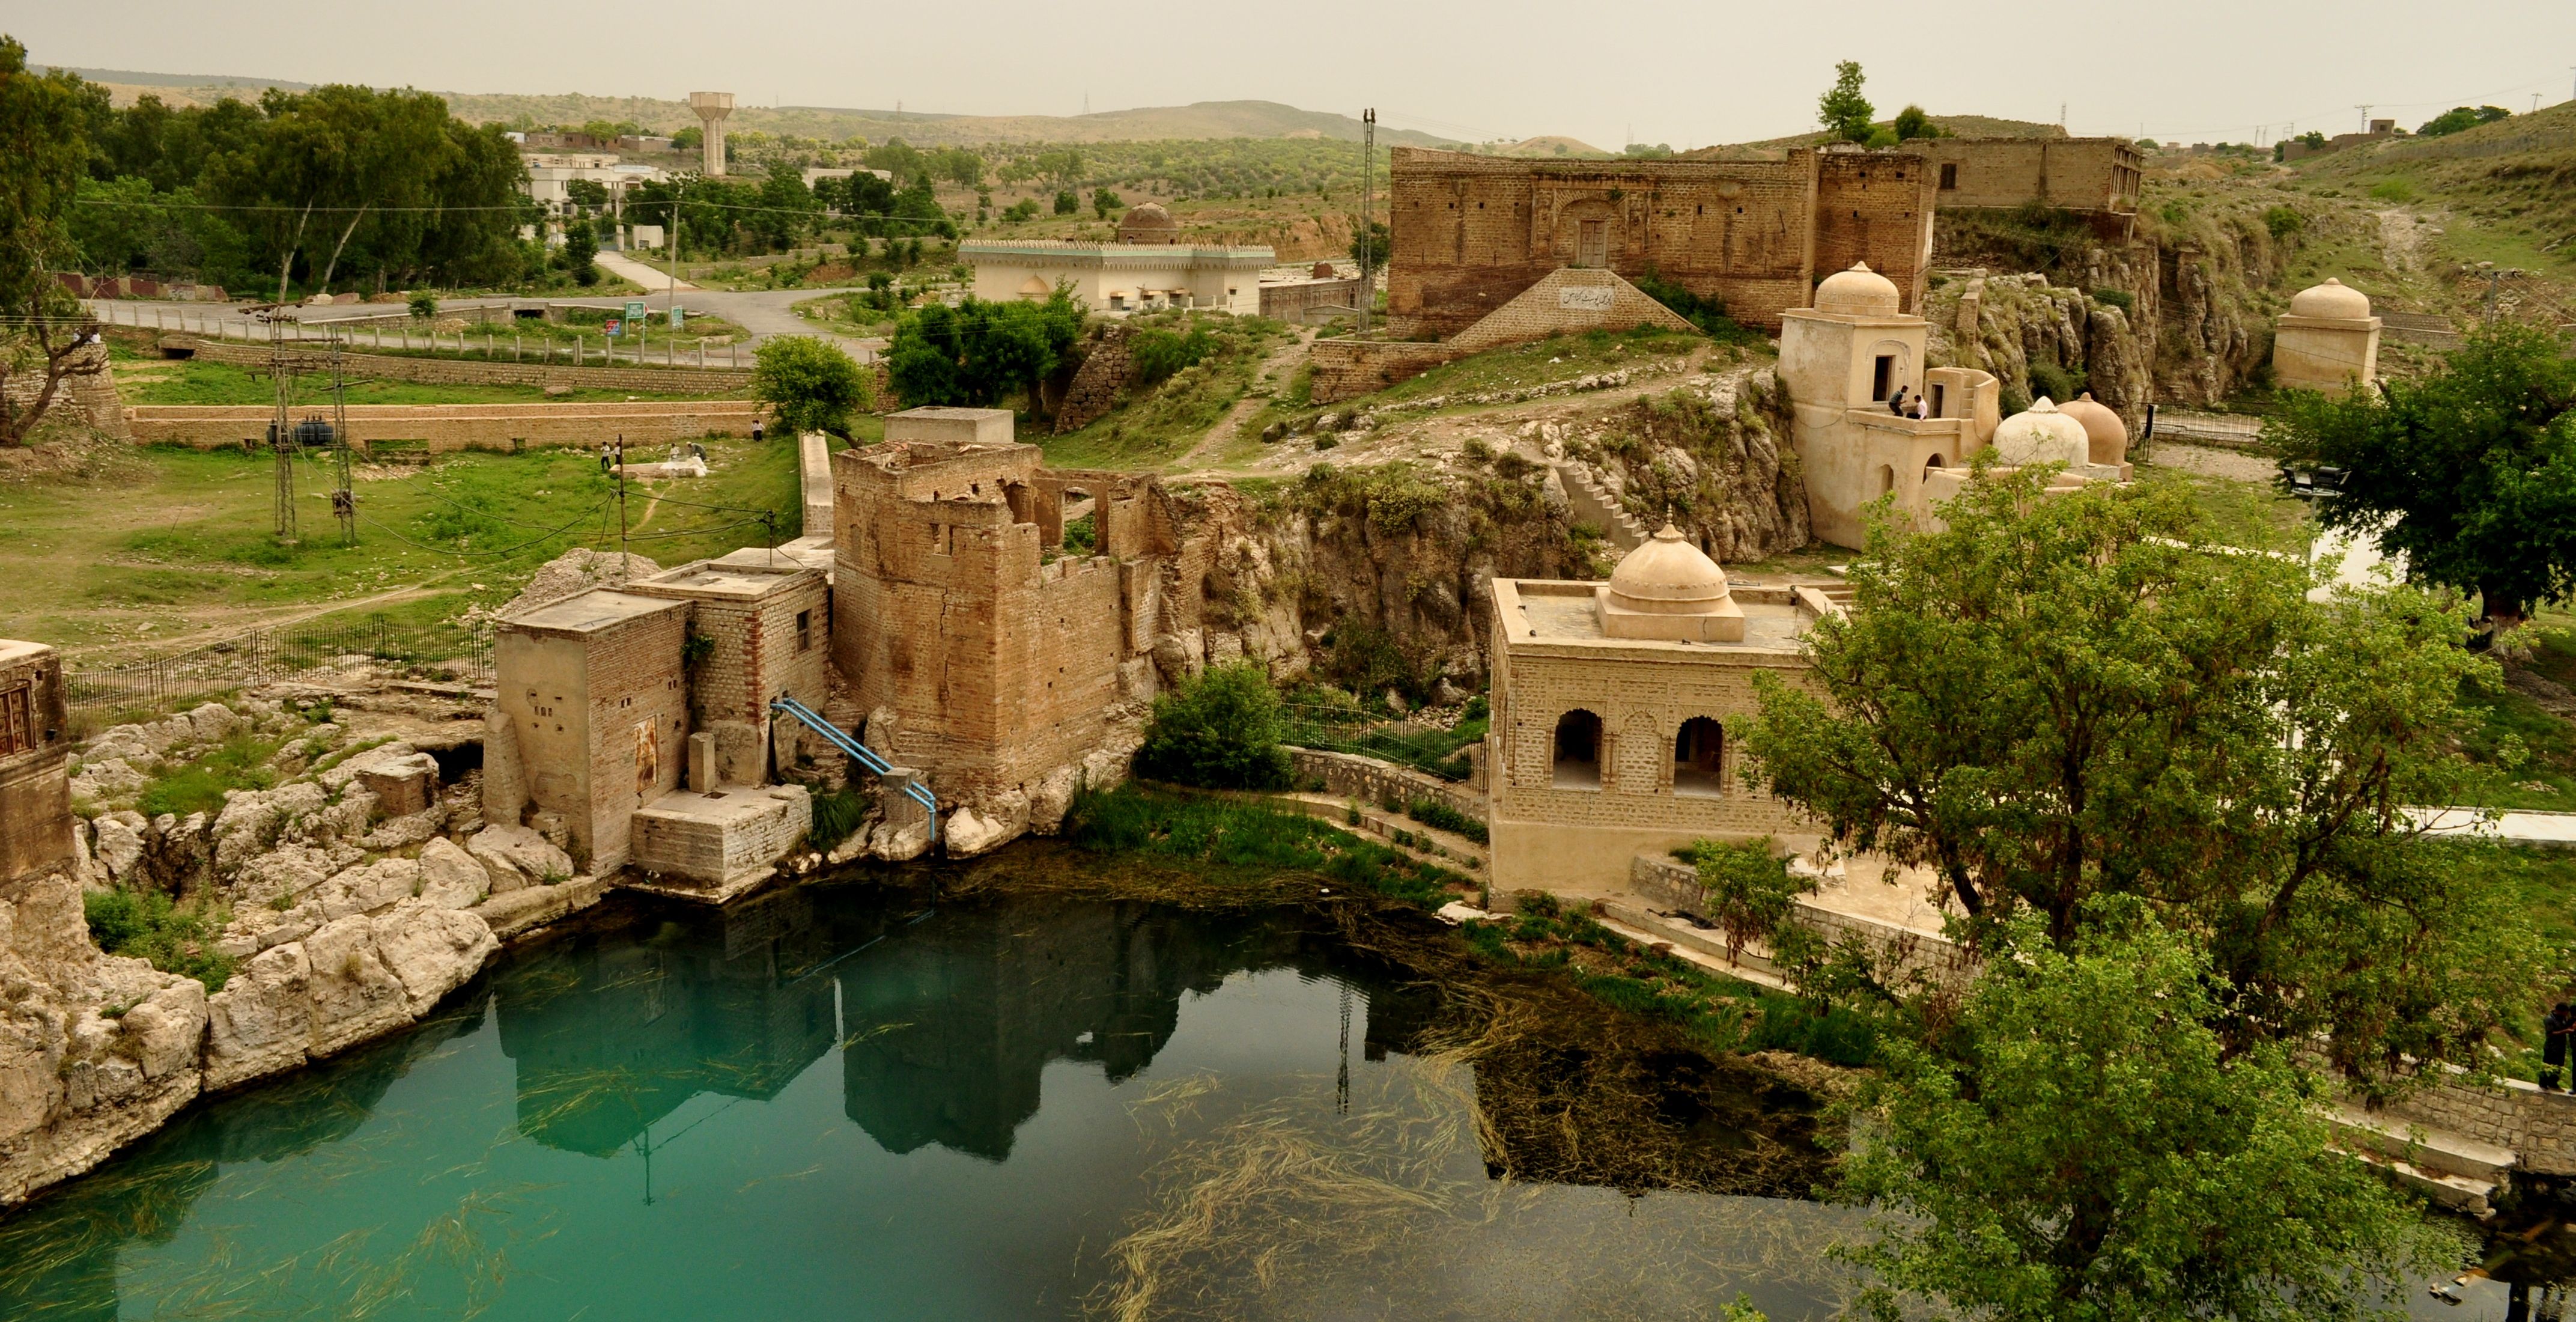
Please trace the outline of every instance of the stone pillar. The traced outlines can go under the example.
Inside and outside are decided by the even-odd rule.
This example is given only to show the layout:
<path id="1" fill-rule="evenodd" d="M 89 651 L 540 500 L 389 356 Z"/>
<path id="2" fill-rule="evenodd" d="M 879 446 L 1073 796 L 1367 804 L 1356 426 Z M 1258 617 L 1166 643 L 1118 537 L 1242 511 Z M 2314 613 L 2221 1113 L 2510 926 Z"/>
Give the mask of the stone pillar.
<path id="1" fill-rule="evenodd" d="M 687 770 L 688 788 L 703 793 L 717 787 L 716 754 L 715 735 L 707 730 L 690 734 L 687 743 Z"/>

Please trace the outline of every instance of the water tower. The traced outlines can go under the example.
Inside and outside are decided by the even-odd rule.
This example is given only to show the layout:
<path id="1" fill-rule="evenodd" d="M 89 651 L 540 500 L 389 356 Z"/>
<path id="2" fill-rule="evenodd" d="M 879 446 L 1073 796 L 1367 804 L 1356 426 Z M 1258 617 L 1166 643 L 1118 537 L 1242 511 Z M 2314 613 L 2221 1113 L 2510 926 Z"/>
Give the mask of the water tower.
<path id="1" fill-rule="evenodd" d="M 689 96 L 690 105 L 702 124 L 703 135 L 702 152 L 703 171 L 709 177 L 722 177 L 726 172 L 724 122 L 734 111 L 734 94 L 727 92 L 692 92 Z"/>

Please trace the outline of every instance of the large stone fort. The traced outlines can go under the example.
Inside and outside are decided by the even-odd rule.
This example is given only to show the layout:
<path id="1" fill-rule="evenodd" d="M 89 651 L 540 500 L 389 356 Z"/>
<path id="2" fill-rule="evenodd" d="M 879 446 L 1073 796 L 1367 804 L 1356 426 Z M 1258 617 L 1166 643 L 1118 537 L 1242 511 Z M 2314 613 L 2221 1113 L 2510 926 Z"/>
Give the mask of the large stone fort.
<path id="1" fill-rule="evenodd" d="M 1925 289 L 1937 188 L 1923 158 L 1909 152 L 1797 149 L 1778 161 L 1688 160 L 1526 160 L 1400 147 L 1392 151 L 1388 312 L 1401 326 L 1445 337 L 1465 329 L 1560 267 L 1605 268 L 1631 280 L 1653 272 L 1701 296 L 1722 299 L 1738 321 L 1776 329 L 1784 311 L 1806 305 L 1818 277 L 1864 262 L 1898 284 L 1911 311 Z"/>

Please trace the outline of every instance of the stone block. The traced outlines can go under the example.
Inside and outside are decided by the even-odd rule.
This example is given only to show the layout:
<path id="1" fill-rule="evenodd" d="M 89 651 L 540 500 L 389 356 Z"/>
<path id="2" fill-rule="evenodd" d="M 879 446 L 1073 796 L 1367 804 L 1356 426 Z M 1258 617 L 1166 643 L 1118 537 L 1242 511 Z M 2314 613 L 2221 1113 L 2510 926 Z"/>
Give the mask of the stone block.
<path id="1" fill-rule="evenodd" d="M 438 764 L 429 754 L 415 752 L 401 756 L 376 760 L 361 767 L 356 774 L 356 781 L 376 797 L 381 814 L 391 818 L 406 817 L 426 811 L 435 800 L 438 784 Z"/>

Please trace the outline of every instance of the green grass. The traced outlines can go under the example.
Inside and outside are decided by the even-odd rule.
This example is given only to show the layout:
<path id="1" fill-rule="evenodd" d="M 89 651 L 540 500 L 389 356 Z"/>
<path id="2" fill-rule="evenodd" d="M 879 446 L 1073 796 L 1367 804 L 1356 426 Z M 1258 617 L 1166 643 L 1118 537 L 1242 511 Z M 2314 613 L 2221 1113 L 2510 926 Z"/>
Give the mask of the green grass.
<path id="1" fill-rule="evenodd" d="M 2210 524 L 2211 534 L 2223 545 L 2304 554 L 2315 532 L 2306 503 L 2274 490 L 2270 485 L 2141 464 L 2135 468 L 2134 481 L 2147 486 L 2180 486 L 2186 490 Z"/>
<path id="2" fill-rule="evenodd" d="M 1674 1023 L 1714 1051 L 1785 1050 L 1846 1066 L 1867 1065 L 1875 1052 L 1876 1026 L 1869 1018 L 1844 1007 L 1821 1008 L 1806 1000 L 1708 972 L 1684 960 L 1645 949 L 1609 931 L 1584 913 L 1563 907 L 1552 895 L 1525 896 L 1517 917 L 1467 923 L 1465 937 L 1479 956 L 1506 965 L 1558 970 L 1592 997 L 1621 1010 Z"/>
<path id="3" fill-rule="evenodd" d="M 220 813 L 226 791 L 271 788 L 277 778 L 266 762 L 279 748 L 279 742 L 238 734 L 196 760 L 161 773 L 142 788 L 136 810 L 151 818 L 167 813 L 185 817 L 194 813 Z"/>
<path id="4" fill-rule="evenodd" d="M 221 912 L 200 906 L 178 907 L 166 893 L 118 890 L 90 891 L 83 896 L 86 923 L 94 940 L 105 954 L 144 958 L 157 970 L 198 979 L 210 993 L 222 990 L 236 963 L 212 948 L 228 917 Z"/>
<path id="5" fill-rule="evenodd" d="M 69 647 L 159 648 L 174 636 L 245 630 L 286 617 L 320 616 L 321 628 L 385 617 L 413 646 L 434 647 L 463 640 L 449 622 L 471 605 L 496 606 L 514 594 L 537 565 L 573 546 L 617 547 L 617 512 L 594 453 L 551 448 L 518 455 L 467 453 L 357 483 L 360 545 L 342 547 L 330 516 L 328 471 L 309 460 L 297 475 L 302 544 L 284 546 L 272 536 L 273 461 L 265 455 L 154 448 L 117 456 L 106 478 L 0 481 L 0 553 L 13 567 L 11 590 L 0 594 L 0 636 L 38 639 Z M 795 450 L 789 443 L 708 438 L 711 473 L 706 480 L 654 484 L 663 494 L 700 504 L 776 511 L 781 538 L 795 536 L 798 504 Z M 640 483 L 626 501 L 633 550 L 667 565 L 761 543 L 765 530 L 747 515 L 654 503 Z"/>
<path id="6" fill-rule="evenodd" d="M 1288 331 L 1281 323 L 1256 317 L 1164 316 L 1134 319 L 1139 326 L 1160 326 L 1175 330 L 1204 329 L 1214 337 L 1215 349 L 1199 365 L 1154 385 L 1131 388 L 1111 412 L 1074 432 L 1040 441 L 1050 466 L 1131 470 L 1160 466 L 1184 455 L 1250 391 L 1263 358 Z"/>
<path id="7" fill-rule="evenodd" d="M 1437 366 L 1424 374 L 1373 393 L 1323 406 L 1307 404 L 1285 391 L 1243 425 L 1245 433 L 1254 438 L 1272 422 L 1312 417 L 1323 412 L 1375 408 L 1439 396 L 1448 402 L 1422 417 L 1476 407 L 1457 397 L 1543 385 L 1644 363 L 1659 363 L 1710 346 L 1705 336 L 1642 327 L 1626 332 L 1599 331 L 1557 336 L 1527 344 L 1491 350 Z"/>
<path id="8" fill-rule="evenodd" d="M 269 375 L 236 365 L 190 360 L 146 360 L 122 364 L 116 370 L 119 393 L 129 405 L 273 405 L 276 391 Z M 430 384 L 380 380 L 352 380 L 345 395 L 349 404 L 421 405 L 536 402 L 575 403 L 621 402 L 630 399 L 694 399 L 738 396 L 740 392 L 651 392 L 584 388 L 550 396 L 541 387 L 503 384 Z M 327 379 L 308 375 L 295 379 L 297 407 L 326 409 L 332 401 Z"/>
<path id="9" fill-rule="evenodd" d="M 1085 790 L 1078 794 L 1063 826 L 1066 840 L 1082 848 L 1100 853 L 1130 853 L 1177 861 L 1203 863 L 1231 871 L 1303 872 L 1426 908 L 1436 908 L 1456 897 L 1452 887 L 1472 891 L 1475 885 L 1464 876 L 1357 837 L 1319 819 L 1252 800 L 1182 794 L 1127 785 L 1107 792 Z"/>

